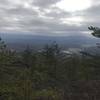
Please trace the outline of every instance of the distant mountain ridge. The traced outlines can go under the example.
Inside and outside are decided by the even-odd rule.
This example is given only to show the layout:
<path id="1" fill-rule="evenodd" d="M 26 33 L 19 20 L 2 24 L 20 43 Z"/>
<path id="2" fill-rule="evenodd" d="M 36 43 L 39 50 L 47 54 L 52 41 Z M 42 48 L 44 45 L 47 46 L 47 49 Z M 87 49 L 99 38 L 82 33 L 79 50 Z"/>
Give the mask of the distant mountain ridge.
<path id="1" fill-rule="evenodd" d="M 24 49 L 27 45 L 28 45 L 33 48 L 37 49 L 41 48 L 46 44 L 53 43 L 51 42 L 56 41 L 61 47 L 66 48 L 75 48 L 73 47 L 77 48 L 81 48 L 87 46 L 93 46 L 97 43 L 100 42 L 100 39 L 90 37 L 83 35 L 77 35 L 61 36 L 45 36 L 31 35 L 25 34 L 27 35 L 19 34 L 1 34 L 1 38 L 8 44 L 8 47 L 18 50 Z"/>

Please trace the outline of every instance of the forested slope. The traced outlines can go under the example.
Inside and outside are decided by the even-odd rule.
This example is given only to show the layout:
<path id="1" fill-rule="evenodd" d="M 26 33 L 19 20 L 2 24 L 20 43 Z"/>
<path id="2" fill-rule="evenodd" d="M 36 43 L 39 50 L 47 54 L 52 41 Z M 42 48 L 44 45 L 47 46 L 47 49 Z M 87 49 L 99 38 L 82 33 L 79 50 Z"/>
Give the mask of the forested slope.
<path id="1" fill-rule="evenodd" d="M 100 92 L 100 59 L 99 55 L 97 56 L 91 57 L 93 56 L 87 57 L 89 55 L 84 55 L 84 52 L 83 54 L 79 56 L 80 55 L 71 54 L 70 56 L 62 53 L 60 48 L 57 43 L 53 42 L 53 43 L 49 45 L 45 45 L 43 49 L 39 52 L 33 50 L 28 47 L 23 52 L 17 53 L 19 52 L 9 50 L 3 41 L 0 38 L 0 100 L 99 100 L 100 98 L 99 94 Z"/>

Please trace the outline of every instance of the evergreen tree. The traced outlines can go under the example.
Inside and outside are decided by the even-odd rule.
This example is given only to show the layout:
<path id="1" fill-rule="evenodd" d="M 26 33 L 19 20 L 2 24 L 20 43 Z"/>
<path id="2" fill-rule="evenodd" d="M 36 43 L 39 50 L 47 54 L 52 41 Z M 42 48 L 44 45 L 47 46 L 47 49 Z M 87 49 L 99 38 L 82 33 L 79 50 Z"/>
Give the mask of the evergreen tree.
<path id="1" fill-rule="evenodd" d="M 91 26 L 87 28 L 92 31 L 93 31 L 92 34 L 94 36 L 100 38 L 100 28 L 99 27 L 95 27 Z"/>

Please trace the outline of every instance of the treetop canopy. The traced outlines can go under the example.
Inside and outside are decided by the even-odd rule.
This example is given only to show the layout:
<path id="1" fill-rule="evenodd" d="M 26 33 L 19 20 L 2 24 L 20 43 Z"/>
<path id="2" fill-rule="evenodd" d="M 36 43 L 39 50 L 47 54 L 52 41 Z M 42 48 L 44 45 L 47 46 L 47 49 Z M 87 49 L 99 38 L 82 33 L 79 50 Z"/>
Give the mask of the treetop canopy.
<path id="1" fill-rule="evenodd" d="M 91 34 L 96 37 L 100 38 L 100 28 L 99 27 L 95 27 L 91 26 L 87 28 L 92 31 L 93 31 Z"/>

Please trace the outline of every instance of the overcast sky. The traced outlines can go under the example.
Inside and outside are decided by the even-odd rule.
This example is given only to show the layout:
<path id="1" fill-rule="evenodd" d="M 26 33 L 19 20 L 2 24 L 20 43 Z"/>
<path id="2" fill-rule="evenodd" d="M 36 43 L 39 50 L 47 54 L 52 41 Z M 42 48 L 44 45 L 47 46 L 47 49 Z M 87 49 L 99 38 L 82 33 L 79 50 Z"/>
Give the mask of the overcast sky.
<path id="1" fill-rule="evenodd" d="M 88 34 L 87 31 L 88 31 L 87 27 L 91 25 L 100 27 L 100 0 L 0 0 L 0 30 L 1 32 L 12 33 L 30 34 L 43 35 L 55 35 L 59 36 L 71 34 Z"/>

